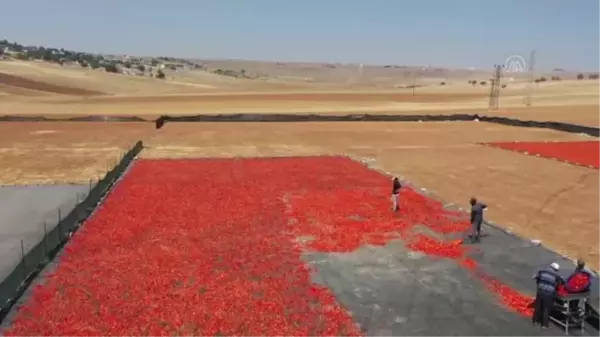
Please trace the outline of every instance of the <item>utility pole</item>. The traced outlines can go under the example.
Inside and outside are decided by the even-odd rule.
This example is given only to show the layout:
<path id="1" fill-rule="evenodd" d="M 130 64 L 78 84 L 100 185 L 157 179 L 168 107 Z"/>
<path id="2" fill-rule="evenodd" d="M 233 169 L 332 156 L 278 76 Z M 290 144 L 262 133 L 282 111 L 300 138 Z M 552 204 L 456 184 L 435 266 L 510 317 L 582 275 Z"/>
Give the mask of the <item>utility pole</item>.
<path id="1" fill-rule="evenodd" d="M 535 61 L 535 57 L 536 51 L 532 50 L 530 54 L 529 63 L 530 82 L 529 82 L 527 91 L 528 90 L 525 102 L 525 105 L 529 107 L 532 103 L 532 97 L 534 88 L 535 76 L 534 69 Z"/>
<path id="2" fill-rule="evenodd" d="M 502 74 L 502 68 L 504 68 L 504 65 L 494 65 L 495 70 L 494 74 L 494 78 L 492 79 L 491 88 L 489 99 L 489 107 L 488 105 L 489 110 L 497 110 L 499 105 L 499 99 L 500 85 L 501 85 L 500 81 Z"/>

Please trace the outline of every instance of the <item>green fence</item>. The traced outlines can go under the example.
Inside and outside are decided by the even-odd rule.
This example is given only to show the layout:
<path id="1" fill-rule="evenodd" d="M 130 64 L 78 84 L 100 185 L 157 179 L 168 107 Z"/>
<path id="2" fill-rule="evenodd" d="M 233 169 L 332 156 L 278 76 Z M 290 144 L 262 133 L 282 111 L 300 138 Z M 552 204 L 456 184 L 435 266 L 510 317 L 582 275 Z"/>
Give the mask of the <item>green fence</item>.
<path id="1" fill-rule="evenodd" d="M 48 226 L 44 223 L 44 235 L 41 241 L 26 253 L 23 242 L 21 240 L 21 260 L 11 273 L 0 283 L 0 322 L 2 321 L 36 275 L 49 263 L 71 236 L 91 214 L 107 193 L 143 148 L 143 143 L 139 140 L 123 157 L 116 166 L 105 175 L 89 192 L 86 198 L 76 205 L 74 209 L 63 217 L 59 210 L 57 224 L 48 231 Z"/>

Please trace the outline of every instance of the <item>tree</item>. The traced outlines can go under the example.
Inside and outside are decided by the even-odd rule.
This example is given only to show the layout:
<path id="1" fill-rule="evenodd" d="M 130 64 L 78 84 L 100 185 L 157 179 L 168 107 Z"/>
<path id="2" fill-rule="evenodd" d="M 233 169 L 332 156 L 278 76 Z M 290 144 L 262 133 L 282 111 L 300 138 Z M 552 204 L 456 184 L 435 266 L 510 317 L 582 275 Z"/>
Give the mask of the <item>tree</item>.
<path id="1" fill-rule="evenodd" d="M 138 65 L 137 69 L 142 72 L 145 72 L 145 66 L 143 64 L 139 64 L 141 65 Z"/>
<path id="2" fill-rule="evenodd" d="M 577 79 L 580 80 L 584 79 L 584 75 L 580 73 L 580 74 L 577 75 Z"/>
<path id="3" fill-rule="evenodd" d="M 129 62 L 125 62 L 124 65 L 124 67 L 129 69 L 130 67 L 131 69 L 131 63 Z"/>
<path id="4" fill-rule="evenodd" d="M 107 64 L 109 65 L 105 65 L 104 67 L 106 71 L 106 72 L 117 73 L 118 73 L 118 69 L 117 69 L 116 65 L 112 64 Z"/>
<path id="5" fill-rule="evenodd" d="M 442 81 L 440 84 L 440 86 L 442 86 L 446 85 L 446 83 Z"/>
<path id="6" fill-rule="evenodd" d="M 166 77 L 164 72 L 163 71 L 159 69 L 157 73 L 157 76 L 156 77 L 160 79 L 164 79 Z"/>
<path id="7" fill-rule="evenodd" d="M 539 78 L 539 82 L 543 82 L 547 81 L 547 78 L 543 76 Z"/>
<path id="8" fill-rule="evenodd" d="M 481 80 L 480 85 L 484 86 L 488 83 L 486 81 L 482 81 Z"/>
<path id="9" fill-rule="evenodd" d="M 501 88 L 503 88 L 503 89 L 507 87 L 507 84 L 503 84 L 502 83 Z"/>
<path id="10" fill-rule="evenodd" d="M 588 78 L 593 80 L 598 79 L 599 79 L 599 74 L 597 73 L 593 73 L 595 74 L 590 74 L 588 77 Z"/>

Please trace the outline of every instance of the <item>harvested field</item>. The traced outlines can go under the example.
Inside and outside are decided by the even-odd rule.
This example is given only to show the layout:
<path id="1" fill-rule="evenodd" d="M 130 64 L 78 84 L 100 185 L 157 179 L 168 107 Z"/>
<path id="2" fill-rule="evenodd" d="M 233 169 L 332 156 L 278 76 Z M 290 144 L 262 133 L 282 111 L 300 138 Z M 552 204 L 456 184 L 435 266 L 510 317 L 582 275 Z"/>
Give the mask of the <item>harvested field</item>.
<path id="1" fill-rule="evenodd" d="M 432 94 L 423 94 L 413 95 L 409 93 L 374 93 L 354 92 L 338 93 L 334 92 L 308 93 L 256 93 L 240 94 L 236 93 L 220 94 L 176 95 L 150 96 L 144 97 L 135 96 L 123 97 L 95 97 L 86 99 L 86 103 L 128 103 L 151 102 L 196 102 L 200 103 L 205 102 L 236 102 L 240 101 L 244 102 L 267 101 L 292 102 L 296 101 L 303 102 L 349 102 L 347 103 L 359 102 L 441 102 L 472 99 L 485 97 L 485 95 L 474 93 L 462 93 L 446 94 L 442 93 Z M 81 101 L 73 100 L 71 101 L 61 101 L 61 103 L 76 103 Z"/>
<path id="2" fill-rule="evenodd" d="M 18 76 L 13 75 L 0 72 L 0 85 L 6 86 L 7 89 L 11 90 L 11 87 L 15 88 L 28 90 L 30 96 L 35 91 L 39 91 L 41 96 L 46 92 L 63 95 L 88 96 L 92 96 L 103 95 L 104 93 L 97 91 L 82 89 L 81 88 L 64 86 L 37 81 Z M 12 93 L 15 93 L 14 89 Z"/>
<path id="3" fill-rule="evenodd" d="M 24 123 L 12 122 L 0 123 L 0 185 L 67 183 L 88 183 L 90 179 L 97 179 L 103 176 L 135 142 L 141 139 L 148 131 L 153 129 L 152 124 L 138 123 L 134 124 L 122 123 L 78 123 L 50 122 L 42 123 L 30 122 Z"/>
<path id="4" fill-rule="evenodd" d="M 487 112 L 482 114 L 514 118 L 523 120 L 563 122 L 600 128 L 600 106 L 597 104 L 575 105 L 567 105 L 569 104 L 554 106 L 534 106 L 527 108 L 522 107 L 506 109 L 502 109 L 496 112 Z"/>
<path id="5" fill-rule="evenodd" d="M 345 154 L 368 161 L 374 166 L 388 172 L 399 174 L 420 187 L 426 188 L 446 201 L 465 206 L 470 196 L 476 195 L 491 205 L 488 215 L 490 219 L 525 237 L 542 240 L 545 245 L 572 258 L 584 257 L 596 271 L 598 267 L 598 192 L 599 174 L 596 170 L 478 145 L 475 143 L 519 140 L 524 141 L 554 140 L 559 141 L 589 140 L 588 137 L 540 129 L 527 129 L 484 123 L 440 122 L 435 123 L 271 123 L 267 124 L 245 123 L 226 124 L 220 123 L 169 123 L 146 142 L 149 148 L 141 156 L 152 158 L 187 157 L 280 156 L 327 154 Z M 561 226 L 570 223 L 577 231 L 564 231 Z M 562 235 L 554 235 L 560 229 Z"/>

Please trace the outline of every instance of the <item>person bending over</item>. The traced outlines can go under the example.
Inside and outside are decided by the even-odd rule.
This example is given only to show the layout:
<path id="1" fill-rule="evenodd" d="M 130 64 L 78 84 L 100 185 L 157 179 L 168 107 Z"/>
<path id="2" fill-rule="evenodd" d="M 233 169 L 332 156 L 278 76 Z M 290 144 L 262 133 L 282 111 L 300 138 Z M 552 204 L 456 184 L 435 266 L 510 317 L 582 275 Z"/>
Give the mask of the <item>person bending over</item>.
<path id="1" fill-rule="evenodd" d="M 470 198 L 471 212 L 471 219 L 472 231 L 471 238 L 473 242 L 480 242 L 480 237 L 481 227 L 483 220 L 483 211 L 489 207 L 485 204 L 480 202 L 474 197 Z"/>
<path id="2" fill-rule="evenodd" d="M 544 328 L 548 328 L 549 324 L 550 314 L 553 308 L 556 295 L 559 288 L 562 284 L 562 278 L 557 273 L 560 267 L 559 267 L 558 263 L 552 263 L 548 269 L 544 269 L 537 272 L 534 278 L 536 280 L 537 288 L 534 313 L 532 319 L 533 324 L 539 324 Z"/>
<path id="3" fill-rule="evenodd" d="M 394 212 L 398 212 L 399 210 L 399 198 L 400 190 L 402 186 L 399 181 L 398 177 L 394 177 L 393 180 L 392 197 L 391 195 L 392 207 L 392 211 Z"/>

